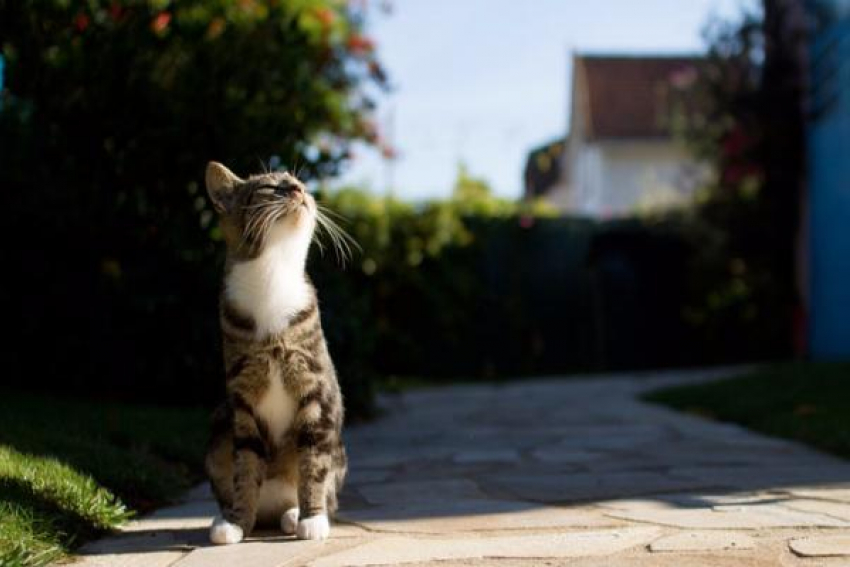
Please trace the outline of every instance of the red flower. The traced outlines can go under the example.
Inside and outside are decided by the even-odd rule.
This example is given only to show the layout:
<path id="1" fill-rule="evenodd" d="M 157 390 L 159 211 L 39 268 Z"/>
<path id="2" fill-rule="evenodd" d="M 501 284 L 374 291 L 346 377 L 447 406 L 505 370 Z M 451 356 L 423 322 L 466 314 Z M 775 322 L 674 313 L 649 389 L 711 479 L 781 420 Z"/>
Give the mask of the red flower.
<path id="1" fill-rule="evenodd" d="M 747 178 L 760 178 L 762 172 L 760 167 L 758 164 L 750 163 L 733 163 L 726 166 L 722 173 L 722 179 L 729 184 L 737 184 Z"/>
<path id="2" fill-rule="evenodd" d="M 741 127 L 737 127 L 727 134 L 722 142 L 723 153 L 727 156 L 736 156 L 741 154 L 750 146 L 751 142 L 750 138 Z"/>
<path id="3" fill-rule="evenodd" d="M 90 19 L 88 15 L 80 13 L 74 18 L 74 25 L 78 32 L 82 32 L 86 30 L 90 23 Z"/>
<path id="4" fill-rule="evenodd" d="M 374 43 L 370 38 L 356 34 L 353 35 L 349 36 L 347 43 L 348 49 L 355 54 L 366 54 L 374 50 Z"/>
<path id="5" fill-rule="evenodd" d="M 329 28 L 334 22 L 336 18 L 335 13 L 330 9 L 326 7 L 322 7 L 316 9 L 314 13 L 316 17 L 322 24 L 325 29 Z"/>
<path id="6" fill-rule="evenodd" d="M 216 17 L 209 23 L 207 31 L 207 37 L 211 39 L 216 38 L 222 34 L 226 26 L 226 23 L 224 19 L 220 17 Z"/>
<path id="7" fill-rule="evenodd" d="M 157 14 L 151 23 L 151 28 L 154 32 L 159 33 L 164 32 L 169 25 L 172 17 L 171 13 L 164 11 Z"/>
<path id="8" fill-rule="evenodd" d="M 112 3 L 109 9 L 109 14 L 111 19 L 116 22 L 120 20 L 123 15 L 123 7 L 117 3 Z"/>
<path id="9" fill-rule="evenodd" d="M 397 152 L 393 147 L 385 143 L 380 143 L 380 151 L 383 158 L 389 160 L 393 160 L 398 157 Z"/>

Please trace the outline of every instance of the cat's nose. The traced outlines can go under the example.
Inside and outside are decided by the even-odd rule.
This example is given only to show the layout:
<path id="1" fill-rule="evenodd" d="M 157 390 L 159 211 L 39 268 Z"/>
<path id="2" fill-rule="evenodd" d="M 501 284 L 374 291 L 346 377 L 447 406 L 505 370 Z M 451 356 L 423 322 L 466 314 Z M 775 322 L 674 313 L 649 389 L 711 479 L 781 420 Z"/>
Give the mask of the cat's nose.
<path id="1" fill-rule="evenodd" d="M 298 185 L 294 183 L 290 183 L 292 184 L 282 185 L 277 187 L 277 192 L 282 195 L 292 194 L 294 195 L 303 193 L 303 189 Z"/>

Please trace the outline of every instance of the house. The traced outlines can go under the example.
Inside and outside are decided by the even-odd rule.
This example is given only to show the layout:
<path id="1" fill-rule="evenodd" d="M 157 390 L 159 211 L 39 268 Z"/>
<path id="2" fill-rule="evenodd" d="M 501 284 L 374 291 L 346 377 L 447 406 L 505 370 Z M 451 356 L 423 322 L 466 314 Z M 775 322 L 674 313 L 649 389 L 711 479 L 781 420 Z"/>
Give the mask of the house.
<path id="1" fill-rule="evenodd" d="M 850 124 L 850 4 L 845 0 L 817 0 L 806 4 L 811 25 L 807 57 L 809 69 L 808 118 L 808 191 L 803 212 L 804 240 L 800 243 L 803 259 L 803 287 L 807 295 L 808 313 L 808 344 L 810 357 L 819 360 L 850 360 L 850 233 L 847 229 L 847 220 L 850 216 Z"/>
<path id="2" fill-rule="evenodd" d="M 567 137 L 533 150 L 529 156 L 525 172 L 526 198 L 541 197 L 565 213 L 602 217 L 626 215 L 638 209 L 663 207 L 688 201 L 707 170 L 695 163 L 681 143 L 673 135 L 671 124 L 677 102 L 675 87 L 685 85 L 695 77 L 696 58 L 687 56 L 576 55 L 573 59 L 570 120 Z M 561 153 L 554 162 L 550 159 L 553 147 Z"/>

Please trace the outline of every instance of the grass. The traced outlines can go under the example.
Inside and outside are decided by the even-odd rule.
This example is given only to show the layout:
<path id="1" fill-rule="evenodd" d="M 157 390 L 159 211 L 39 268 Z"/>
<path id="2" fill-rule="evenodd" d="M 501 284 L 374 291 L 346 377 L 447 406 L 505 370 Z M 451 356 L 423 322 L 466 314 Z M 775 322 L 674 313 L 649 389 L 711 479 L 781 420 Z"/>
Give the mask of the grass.
<path id="1" fill-rule="evenodd" d="M 200 479 L 208 416 L 204 410 L 135 406 L 120 404 L 62 400 L 3 391 L 0 395 L 0 567 L 36 567 L 63 558 L 74 546 L 115 528 L 136 513 L 145 512 L 168 501 Z"/>
<path id="2" fill-rule="evenodd" d="M 765 434 L 797 440 L 842 457 L 850 458 L 850 363 L 789 363 L 764 368 L 743 376 L 716 382 L 698 385 L 674 387 L 652 392 L 645 396 L 646 400 L 718 420 L 734 422 Z"/>

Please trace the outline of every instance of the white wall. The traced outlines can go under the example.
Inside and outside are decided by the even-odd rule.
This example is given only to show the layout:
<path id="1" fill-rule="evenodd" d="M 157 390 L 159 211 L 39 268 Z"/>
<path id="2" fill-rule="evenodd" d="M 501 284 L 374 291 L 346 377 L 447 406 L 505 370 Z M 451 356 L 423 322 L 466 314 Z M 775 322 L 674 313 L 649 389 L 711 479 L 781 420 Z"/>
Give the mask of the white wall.
<path id="1" fill-rule="evenodd" d="M 567 184 L 554 190 L 549 196 L 552 203 L 563 210 L 593 216 L 616 216 L 628 214 L 640 209 L 661 208 L 687 202 L 707 175 L 707 167 L 697 165 L 681 146 L 669 140 L 632 140 L 628 141 L 605 141 L 581 145 L 568 155 L 571 163 L 566 164 L 570 179 Z"/>

